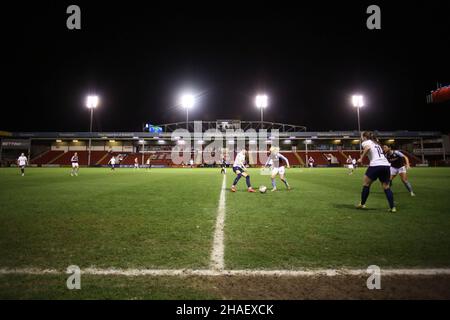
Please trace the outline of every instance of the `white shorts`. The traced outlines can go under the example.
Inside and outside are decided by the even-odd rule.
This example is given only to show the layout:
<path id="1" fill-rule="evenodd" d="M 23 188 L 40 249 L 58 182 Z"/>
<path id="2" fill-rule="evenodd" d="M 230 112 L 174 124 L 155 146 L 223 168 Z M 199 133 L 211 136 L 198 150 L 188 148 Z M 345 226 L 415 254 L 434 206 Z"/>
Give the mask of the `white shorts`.
<path id="1" fill-rule="evenodd" d="M 349 164 L 348 167 L 350 169 L 354 169 L 354 165 L 353 164 Z"/>
<path id="2" fill-rule="evenodd" d="M 285 173 L 285 167 L 283 166 L 279 166 L 281 167 L 275 168 L 276 167 L 272 168 L 272 175 L 278 175 L 276 174 L 284 175 Z"/>
<path id="3" fill-rule="evenodd" d="M 397 168 L 391 167 L 390 170 L 391 176 L 395 176 L 401 173 L 406 173 L 407 171 L 405 166 L 400 167 L 402 168 Z"/>
<path id="4" fill-rule="evenodd" d="M 77 163 L 72 163 L 72 167 L 74 168 L 78 168 L 79 166 L 79 164 Z"/>

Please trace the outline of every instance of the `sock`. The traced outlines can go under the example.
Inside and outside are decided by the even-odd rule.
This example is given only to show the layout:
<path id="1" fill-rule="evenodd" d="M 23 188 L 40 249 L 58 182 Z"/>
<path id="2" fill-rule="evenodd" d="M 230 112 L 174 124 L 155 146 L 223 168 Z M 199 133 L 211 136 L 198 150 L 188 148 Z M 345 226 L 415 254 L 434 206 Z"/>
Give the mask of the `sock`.
<path id="1" fill-rule="evenodd" d="M 242 176 L 241 174 L 238 174 L 233 183 L 233 186 L 236 186 L 238 182 Z"/>
<path id="2" fill-rule="evenodd" d="M 271 179 L 272 187 L 275 188 L 276 188 L 276 183 L 275 179 Z"/>
<path id="3" fill-rule="evenodd" d="M 23 175 L 24 173 L 24 169 L 22 167 L 21 172 Z"/>
<path id="4" fill-rule="evenodd" d="M 407 189 L 410 193 L 413 192 L 412 186 L 409 181 L 404 182 L 403 180 L 403 183 Z"/>
<path id="5" fill-rule="evenodd" d="M 363 206 L 366 202 L 370 192 L 370 187 L 368 186 L 363 186 L 361 196 L 361 203 Z"/>
<path id="6" fill-rule="evenodd" d="M 248 188 L 252 187 L 251 186 L 250 180 L 250 176 L 246 176 L 246 183 Z"/>
<path id="7" fill-rule="evenodd" d="M 393 184 L 393 180 L 390 180 L 389 185 L 390 189 L 391 188 Z"/>
<path id="8" fill-rule="evenodd" d="M 289 184 L 286 179 L 281 179 L 283 183 L 284 183 L 286 187 L 289 187 Z"/>
<path id="9" fill-rule="evenodd" d="M 389 189 L 385 189 L 384 191 L 387 199 L 389 203 L 390 208 L 392 209 L 394 206 L 394 199 L 393 194 L 390 188 Z"/>

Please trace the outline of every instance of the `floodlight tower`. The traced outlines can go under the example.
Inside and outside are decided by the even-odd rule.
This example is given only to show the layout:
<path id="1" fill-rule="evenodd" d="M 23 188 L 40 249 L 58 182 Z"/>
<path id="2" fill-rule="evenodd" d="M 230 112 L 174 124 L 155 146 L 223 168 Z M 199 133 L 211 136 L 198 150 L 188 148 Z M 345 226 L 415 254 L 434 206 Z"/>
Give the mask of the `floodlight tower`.
<path id="1" fill-rule="evenodd" d="M 86 106 L 89 110 L 90 108 L 90 133 L 92 133 L 93 127 L 93 113 L 94 109 L 98 106 L 99 99 L 98 96 L 94 95 L 89 95 L 86 100 Z M 89 138 L 89 142 L 88 159 L 88 166 L 90 166 L 91 162 L 91 138 Z"/>
<path id="2" fill-rule="evenodd" d="M 352 98 L 352 103 L 353 105 L 357 110 L 358 127 L 359 137 L 360 153 L 362 150 L 361 131 L 360 122 L 360 107 L 361 109 L 364 105 L 364 99 L 362 95 L 353 95 Z"/>
<path id="3" fill-rule="evenodd" d="M 194 105 L 195 99 L 194 95 L 190 94 L 183 94 L 180 99 L 180 104 L 186 111 L 186 129 L 189 130 L 189 124 L 188 126 L 189 116 L 189 109 L 191 109 Z"/>
<path id="4" fill-rule="evenodd" d="M 261 95 L 257 95 L 255 99 L 255 103 L 256 107 L 260 109 L 261 115 L 261 121 L 260 119 L 261 125 L 261 130 L 263 127 L 263 111 L 268 105 L 268 96 L 265 94 L 259 94 Z"/>

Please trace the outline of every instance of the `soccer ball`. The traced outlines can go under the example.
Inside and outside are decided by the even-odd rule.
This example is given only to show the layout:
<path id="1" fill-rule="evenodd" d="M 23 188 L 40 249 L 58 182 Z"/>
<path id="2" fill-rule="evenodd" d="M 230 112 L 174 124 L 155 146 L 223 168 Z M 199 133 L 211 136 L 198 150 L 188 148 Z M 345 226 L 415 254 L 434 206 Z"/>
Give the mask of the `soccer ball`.
<path id="1" fill-rule="evenodd" d="M 263 185 L 259 187 L 259 192 L 262 193 L 266 193 L 267 189 L 267 187 Z"/>

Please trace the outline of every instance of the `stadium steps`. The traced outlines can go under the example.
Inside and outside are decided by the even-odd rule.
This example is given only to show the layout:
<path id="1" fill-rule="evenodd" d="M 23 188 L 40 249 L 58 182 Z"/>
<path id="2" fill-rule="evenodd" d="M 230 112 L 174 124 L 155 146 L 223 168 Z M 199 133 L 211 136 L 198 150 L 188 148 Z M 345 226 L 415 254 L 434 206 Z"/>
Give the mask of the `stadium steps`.
<path id="1" fill-rule="evenodd" d="M 31 158 L 30 163 L 34 163 L 36 161 L 40 159 L 51 152 L 51 149 L 50 149 L 48 150 L 47 150 L 41 153 L 32 159 Z"/>
<path id="2" fill-rule="evenodd" d="M 297 153 L 299 152 L 294 152 L 294 154 L 298 161 L 299 161 L 300 165 L 304 167 L 305 165 L 305 163 L 301 156 Z"/>
<path id="3" fill-rule="evenodd" d="M 109 153 L 107 151 L 95 164 L 95 165 L 99 165 L 108 157 Z"/>
<path id="4" fill-rule="evenodd" d="M 64 152 L 58 155 L 50 161 L 46 164 L 52 164 L 67 153 L 68 152 Z"/>

